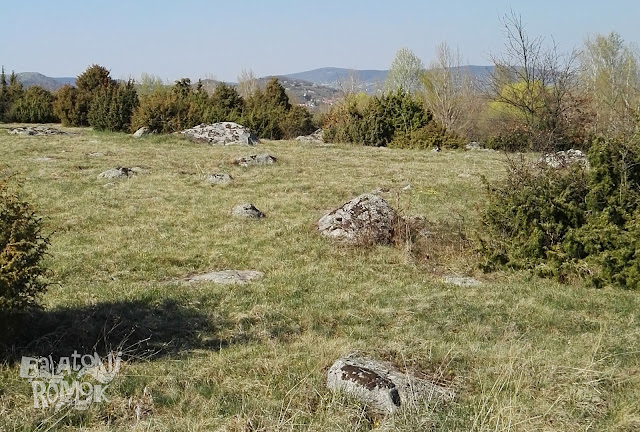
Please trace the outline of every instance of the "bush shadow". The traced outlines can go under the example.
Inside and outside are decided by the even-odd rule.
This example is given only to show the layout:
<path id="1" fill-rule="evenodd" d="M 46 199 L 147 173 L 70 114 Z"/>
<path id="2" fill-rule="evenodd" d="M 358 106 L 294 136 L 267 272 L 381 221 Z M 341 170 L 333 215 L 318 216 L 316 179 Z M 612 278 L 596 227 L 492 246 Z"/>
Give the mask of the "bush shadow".
<path id="1" fill-rule="evenodd" d="M 0 325 L 0 360 L 10 363 L 19 362 L 22 356 L 40 357 L 51 356 L 54 360 L 71 355 L 76 351 L 80 354 L 91 354 L 95 352 L 102 356 L 112 351 L 123 351 L 123 359 L 130 361 L 148 360 L 166 356 L 175 356 L 187 350 L 198 349 L 220 350 L 232 343 L 245 343 L 242 337 L 220 337 L 232 324 L 224 319 L 207 313 L 192 306 L 178 303 L 174 300 L 152 301 L 135 300 L 110 302 L 87 306 L 58 308 L 50 310 L 36 310 L 10 317 L 2 317 Z"/>

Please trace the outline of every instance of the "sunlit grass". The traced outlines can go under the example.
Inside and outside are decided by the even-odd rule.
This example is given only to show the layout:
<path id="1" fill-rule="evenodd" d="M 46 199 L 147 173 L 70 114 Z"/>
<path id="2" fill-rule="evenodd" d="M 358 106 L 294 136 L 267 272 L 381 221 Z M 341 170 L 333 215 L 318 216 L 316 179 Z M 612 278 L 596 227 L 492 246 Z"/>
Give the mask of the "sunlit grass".
<path id="1" fill-rule="evenodd" d="M 518 273 L 480 274 L 476 269 L 470 252 L 437 264 L 414 260 L 400 247 L 345 248 L 336 246 L 316 233 L 314 223 L 324 212 L 357 195 L 381 187 L 391 189 L 384 197 L 404 215 L 423 215 L 427 220 L 462 223 L 471 238 L 477 226 L 476 206 L 483 204 L 482 174 L 492 181 L 505 174 L 503 155 L 491 152 L 420 152 L 349 146 L 317 147 L 291 142 L 265 142 L 255 147 L 211 147 L 170 136 L 153 136 L 136 141 L 129 136 L 78 129 L 66 137 L 16 137 L 0 133 L 0 161 L 22 186 L 25 197 L 36 205 L 53 235 L 47 263 L 54 283 L 43 299 L 45 320 L 60 316 L 74 327 L 60 349 L 90 349 L 82 335 L 91 327 L 111 327 L 121 319 L 115 334 L 121 334 L 129 356 L 121 374 L 109 388 L 110 403 L 92 406 L 88 413 L 55 413 L 33 409 L 30 385 L 18 377 L 18 364 L 7 362 L 0 372 L 0 428 L 6 430 L 43 430 L 60 420 L 52 430 L 239 430 L 369 430 L 375 425 L 382 430 L 633 430 L 640 427 L 639 339 L 640 301 L 634 292 L 589 289 L 579 285 L 566 286 Z M 454 403 L 440 407 L 417 407 L 374 425 L 353 400 L 326 391 L 326 370 L 339 355 L 358 350 L 448 380 L 459 395 Z M 256 269 L 265 273 L 264 279 L 242 286 L 175 283 L 186 274 L 223 269 Z M 106 186 L 96 175 L 115 166 L 140 166 L 148 172 Z M 236 157 L 265 151 L 279 158 L 274 166 L 241 168 L 231 163 Z M 484 282 L 480 287 L 454 287 L 441 282 L 443 272 L 470 273 Z M 232 206 L 250 201 L 268 216 L 262 221 L 232 219 Z M 151 339 L 148 351 L 136 350 L 135 335 L 125 338 L 129 328 L 143 329 Z M 205 180 L 208 173 L 228 172 L 235 180 L 227 186 L 210 186 Z M 35 161 L 44 155 L 56 161 Z"/>

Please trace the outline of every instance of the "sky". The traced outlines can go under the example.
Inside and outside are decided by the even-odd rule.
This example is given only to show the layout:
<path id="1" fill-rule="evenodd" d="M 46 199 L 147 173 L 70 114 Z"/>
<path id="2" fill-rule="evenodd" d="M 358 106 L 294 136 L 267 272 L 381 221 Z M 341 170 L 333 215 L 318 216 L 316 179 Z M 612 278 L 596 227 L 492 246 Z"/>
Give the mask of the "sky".
<path id="1" fill-rule="evenodd" d="M 93 63 L 105 66 L 114 78 L 137 78 L 146 73 L 171 81 L 184 77 L 235 81 L 243 69 L 252 70 L 258 76 L 287 74 L 329 66 L 356 69 L 388 69 L 398 49 L 408 47 L 427 65 L 434 59 L 436 46 L 443 41 L 458 48 L 466 64 L 488 65 L 492 54 L 497 55 L 504 51 L 505 38 L 501 18 L 512 10 L 522 17 L 528 35 L 553 38 L 564 51 L 581 47 L 585 37 L 617 31 L 626 42 L 640 43 L 640 1 L 636 0 L 539 0 L 521 1 L 441 0 L 437 1 L 419 0 L 368 1 L 330 0 L 209 1 L 201 0 L 115 0 L 107 1 L 81 0 L 0 0 L 0 62 L 8 71 L 37 72 L 56 77 L 77 76 Z"/>

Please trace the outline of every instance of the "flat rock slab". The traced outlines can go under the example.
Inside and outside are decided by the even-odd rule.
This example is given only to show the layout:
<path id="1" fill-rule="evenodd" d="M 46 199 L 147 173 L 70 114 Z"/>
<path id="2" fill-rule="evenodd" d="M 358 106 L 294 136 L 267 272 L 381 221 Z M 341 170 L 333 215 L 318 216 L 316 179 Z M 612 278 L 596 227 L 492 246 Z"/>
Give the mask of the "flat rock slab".
<path id="1" fill-rule="evenodd" d="M 462 287 L 473 287 L 482 285 L 482 282 L 472 277 L 459 276 L 453 275 L 449 275 L 442 278 L 445 283 Z"/>
<path id="2" fill-rule="evenodd" d="M 233 145 L 235 144 L 254 145 L 259 142 L 257 136 L 252 133 L 250 129 L 234 122 L 221 122 L 212 124 L 201 124 L 192 128 L 181 131 L 182 134 L 195 141 L 202 142 L 214 145 Z"/>
<path id="3" fill-rule="evenodd" d="M 223 270 L 221 271 L 216 271 L 192 276 L 187 279 L 187 282 L 193 283 L 198 282 L 212 282 L 222 284 L 245 284 L 251 281 L 260 279 L 264 277 L 264 273 L 253 270 Z"/>
<path id="4" fill-rule="evenodd" d="M 8 133 L 13 135 L 34 136 L 64 135 L 69 135 L 69 133 L 54 128 L 42 126 L 36 126 L 34 127 L 20 127 L 9 129 Z"/>
<path id="5" fill-rule="evenodd" d="M 388 362 L 381 361 L 355 355 L 339 358 L 330 368 L 327 375 L 327 387 L 333 391 L 342 391 L 358 400 L 374 413 L 383 415 L 392 414 L 402 407 L 411 406 L 421 402 L 430 401 L 451 401 L 455 396 L 455 391 L 411 374 L 401 372 Z"/>
<path id="6" fill-rule="evenodd" d="M 207 183 L 215 185 L 222 184 L 227 184 L 231 183 L 233 179 L 231 175 L 224 173 L 215 173 L 210 175 L 209 175 L 207 179 Z"/>
<path id="7" fill-rule="evenodd" d="M 39 162 L 55 162 L 57 159 L 45 156 L 41 156 L 43 157 L 39 157 L 33 158 L 34 161 Z"/>
<path id="8" fill-rule="evenodd" d="M 242 167 L 256 166 L 261 165 L 268 165 L 276 163 L 277 159 L 273 156 L 269 154 L 255 154 L 247 156 L 239 158 L 235 162 L 236 164 Z"/>
<path id="9" fill-rule="evenodd" d="M 98 179 L 116 179 L 127 178 L 132 176 L 138 174 L 146 172 L 147 171 L 139 167 L 134 167 L 130 168 L 126 167 L 116 167 L 103 172 L 98 175 Z"/>
<path id="10" fill-rule="evenodd" d="M 264 218 L 265 214 L 254 206 L 253 204 L 249 203 L 246 203 L 235 206 L 232 210 L 232 214 L 234 217 L 249 218 Z"/>
<path id="11" fill-rule="evenodd" d="M 339 208 L 327 213 L 318 221 L 317 226 L 322 235 L 347 243 L 357 244 L 362 243 L 391 243 L 398 218 L 397 212 L 380 196 L 371 193 L 361 195 L 349 201 Z"/>

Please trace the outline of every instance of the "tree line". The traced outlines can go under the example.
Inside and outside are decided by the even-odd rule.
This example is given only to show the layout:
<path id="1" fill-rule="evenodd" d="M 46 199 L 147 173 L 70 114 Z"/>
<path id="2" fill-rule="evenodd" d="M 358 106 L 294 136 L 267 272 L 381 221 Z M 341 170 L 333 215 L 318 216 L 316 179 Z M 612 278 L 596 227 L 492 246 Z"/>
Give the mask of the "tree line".
<path id="1" fill-rule="evenodd" d="M 123 82 L 112 79 L 109 70 L 100 65 L 91 65 L 77 77 L 75 86 L 67 85 L 52 93 L 38 86 L 32 86 L 25 90 L 15 74 L 11 74 L 8 83 L 3 68 L 0 78 L 0 121 L 9 122 L 36 123 L 60 122 L 65 126 L 90 126 L 98 130 L 131 132 L 141 127 L 148 127 L 152 132 L 169 133 L 185 129 L 199 124 L 226 121 L 238 122 L 248 127 L 261 138 L 284 139 L 311 133 L 315 128 L 312 117 L 306 107 L 291 103 L 284 89 L 274 77 L 263 88 L 244 81 L 239 87 L 243 93 L 242 97 L 236 88 L 224 83 L 217 84 L 213 90 L 206 89 L 201 81 L 194 84 L 187 77 L 177 81 L 171 86 L 154 85 L 149 88 L 142 87 L 142 94 L 138 94 L 139 86 L 132 80 Z"/>

